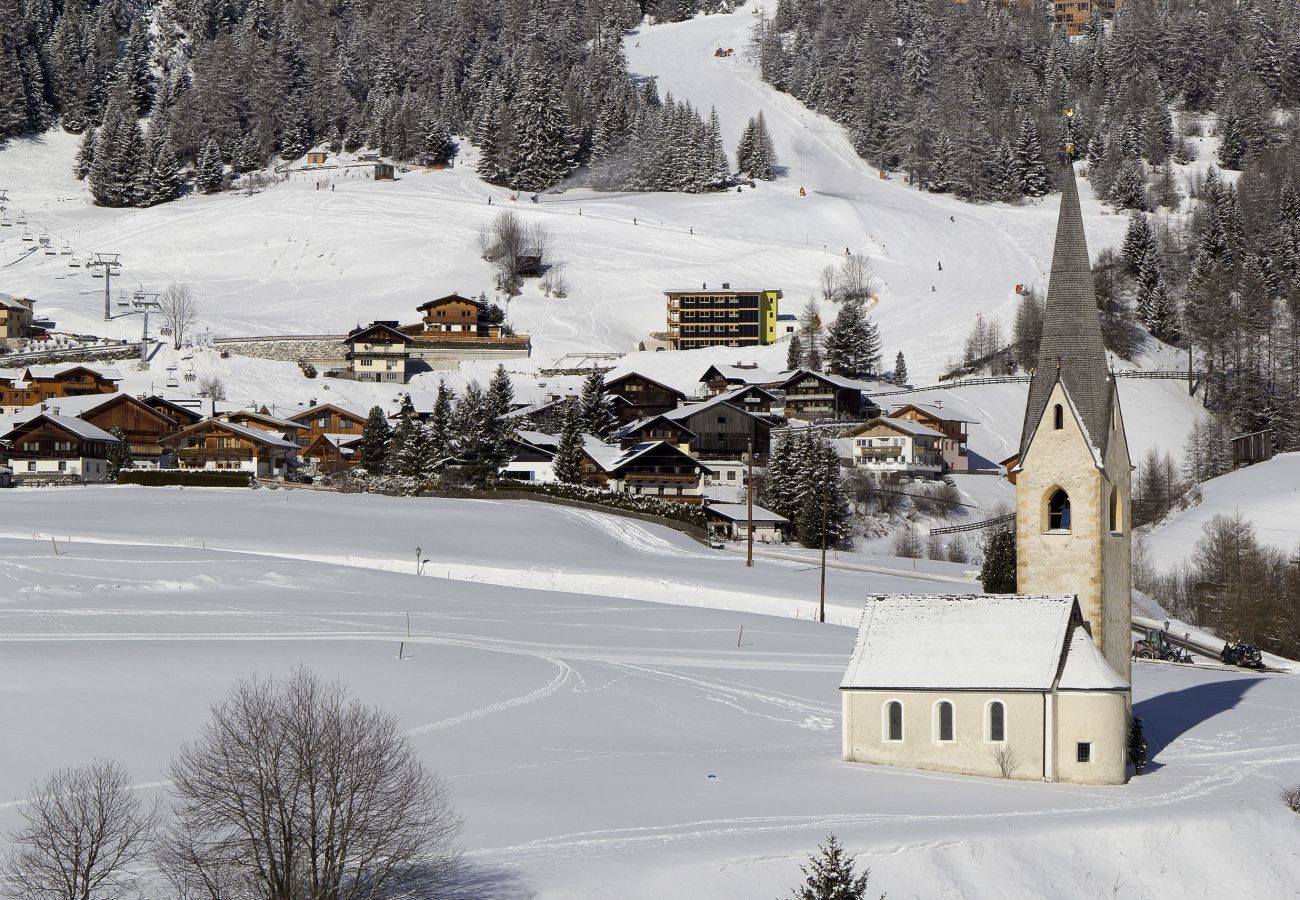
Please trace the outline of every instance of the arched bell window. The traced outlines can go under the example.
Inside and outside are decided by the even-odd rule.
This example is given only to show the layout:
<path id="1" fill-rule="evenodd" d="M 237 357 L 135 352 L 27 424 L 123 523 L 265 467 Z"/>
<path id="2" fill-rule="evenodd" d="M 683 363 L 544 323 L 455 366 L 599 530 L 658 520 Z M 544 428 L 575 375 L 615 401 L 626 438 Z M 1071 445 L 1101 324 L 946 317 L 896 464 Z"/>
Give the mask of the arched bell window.
<path id="1" fill-rule="evenodd" d="M 1058 488 L 1051 494 L 1048 502 L 1047 517 L 1047 531 L 1069 531 L 1071 527 L 1071 512 L 1069 495 L 1062 489 Z"/>

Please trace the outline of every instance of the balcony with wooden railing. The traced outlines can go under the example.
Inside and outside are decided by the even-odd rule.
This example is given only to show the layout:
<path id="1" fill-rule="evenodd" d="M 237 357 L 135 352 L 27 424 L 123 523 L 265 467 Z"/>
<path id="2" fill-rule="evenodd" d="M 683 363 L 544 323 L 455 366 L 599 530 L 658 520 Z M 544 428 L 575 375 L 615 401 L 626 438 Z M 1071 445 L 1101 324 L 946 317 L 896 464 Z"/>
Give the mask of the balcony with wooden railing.
<path id="1" fill-rule="evenodd" d="M 626 483 L 645 484 L 698 484 L 700 480 L 700 474 L 665 473 L 655 472 L 633 472 L 625 475 L 623 479 Z"/>

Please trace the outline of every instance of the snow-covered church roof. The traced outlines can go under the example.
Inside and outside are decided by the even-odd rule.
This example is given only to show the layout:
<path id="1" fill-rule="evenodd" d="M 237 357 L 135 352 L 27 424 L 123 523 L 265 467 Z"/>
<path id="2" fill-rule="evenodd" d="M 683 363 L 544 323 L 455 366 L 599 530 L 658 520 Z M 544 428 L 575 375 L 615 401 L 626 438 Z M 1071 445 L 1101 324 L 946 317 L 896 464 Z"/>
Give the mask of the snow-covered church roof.
<path id="1" fill-rule="evenodd" d="M 1128 688 L 1127 683 L 1107 664 L 1083 626 L 1076 599 L 1070 595 L 880 595 L 867 598 L 853 653 L 841 685 L 843 689 L 905 690 L 1010 690 L 1047 691 L 1058 687 L 1075 690 L 1115 690 Z"/>

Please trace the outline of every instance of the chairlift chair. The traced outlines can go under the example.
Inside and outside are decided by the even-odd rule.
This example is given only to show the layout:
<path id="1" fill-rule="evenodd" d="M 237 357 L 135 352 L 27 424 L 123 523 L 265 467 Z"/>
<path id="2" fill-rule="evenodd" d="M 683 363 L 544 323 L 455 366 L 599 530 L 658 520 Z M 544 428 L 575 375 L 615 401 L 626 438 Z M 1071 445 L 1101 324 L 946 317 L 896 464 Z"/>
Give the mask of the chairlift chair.
<path id="1" fill-rule="evenodd" d="M 0 227 L 12 227 L 14 223 L 8 215 L 4 215 L 0 217 Z"/>
<path id="2" fill-rule="evenodd" d="M 34 241 L 34 236 L 29 233 L 25 228 L 20 240 L 26 242 L 30 242 Z"/>
<path id="3" fill-rule="evenodd" d="M 102 267 L 98 266 L 92 266 L 88 260 L 87 267 L 91 269 L 92 278 L 104 278 L 104 273 Z"/>
<path id="4" fill-rule="evenodd" d="M 123 295 L 119 294 L 117 302 L 117 306 L 122 307 L 130 307 L 131 305 L 130 301 Z"/>
<path id="5" fill-rule="evenodd" d="M 20 212 L 16 220 L 16 224 L 24 226 L 28 224 L 28 221 L 25 213 Z"/>
<path id="6" fill-rule="evenodd" d="M 72 268 L 81 268 L 81 262 L 76 256 L 69 257 L 68 266 Z"/>
<path id="7" fill-rule="evenodd" d="M 72 247 L 70 241 L 63 241 L 60 250 L 60 255 L 72 255 Z"/>
<path id="8" fill-rule="evenodd" d="M 167 388 L 179 388 L 179 382 L 177 378 L 173 375 L 168 378 L 166 384 Z"/>

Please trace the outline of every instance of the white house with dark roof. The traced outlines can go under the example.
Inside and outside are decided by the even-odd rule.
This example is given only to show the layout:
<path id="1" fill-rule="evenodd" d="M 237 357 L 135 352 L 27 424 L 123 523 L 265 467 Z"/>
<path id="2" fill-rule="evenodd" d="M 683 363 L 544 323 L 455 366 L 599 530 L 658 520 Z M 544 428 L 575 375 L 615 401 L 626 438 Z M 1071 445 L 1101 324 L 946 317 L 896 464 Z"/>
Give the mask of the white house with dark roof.
<path id="1" fill-rule="evenodd" d="M 852 441 L 853 462 L 856 467 L 879 474 L 917 476 L 931 479 L 944 471 L 944 461 L 940 445 L 945 435 L 919 422 L 906 419 L 881 416 L 874 418 L 850 431 L 849 436 Z"/>
<path id="2" fill-rule="evenodd" d="M 13 471 L 13 479 L 20 482 L 71 482 L 94 483 L 108 481 L 108 455 L 111 447 L 120 443 L 117 437 L 82 419 L 48 412 L 41 412 L 21 419 L 7 419 L 0 427 L 0 443 L 5 447 L 0 453 Z"/>
<path id="3" fill-rule="evenodd" d="M 787 518 L 755 504 L 751 511 L 748 503 L 710 503 L 704 508 L 710 534 L 738 541 L 747 539 L 749 525 L 752 520 L 755 541 L 762 543 L 779 543 L 784 541 L 786 532 L 791 523 Z"/>
<path id="4" fill-rule="evenodd" d="M 1074 596 L 973 595 L 959 596 L 883 595 L 869 598 L 864 607 L 857 640 L 841 685 L 843 757 L 846 761 L 901 766 L 981 776 L 1091 784 L 1123 784 L 1127 776 L 1127 738 L 1130 719 L 1128 682 L 1107 663 L 1091 637 Z"/>

